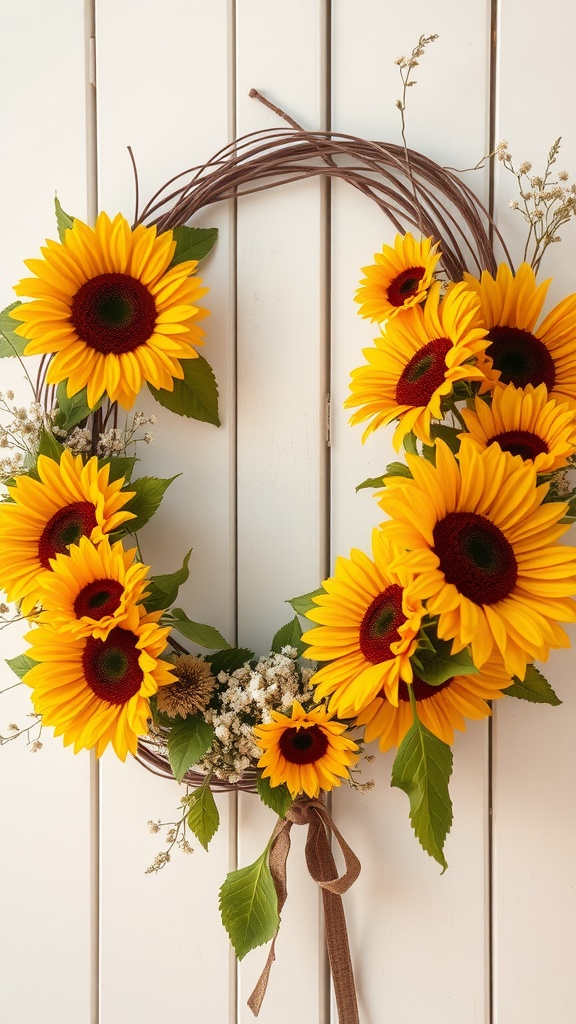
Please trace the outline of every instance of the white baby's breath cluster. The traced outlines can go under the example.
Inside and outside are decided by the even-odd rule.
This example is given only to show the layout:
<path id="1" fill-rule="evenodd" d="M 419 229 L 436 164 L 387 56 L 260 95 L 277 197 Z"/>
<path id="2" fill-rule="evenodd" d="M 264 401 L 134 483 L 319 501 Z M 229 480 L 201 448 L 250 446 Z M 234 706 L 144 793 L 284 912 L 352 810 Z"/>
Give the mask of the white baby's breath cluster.
<path id="1" fill-rule="evenodd" d="M 34 459 L 43 429 L 52 429 L 52 414 L 47 414 L 39 403 L 34 402 L 26 407 L 20 407 L 14 404 L 14 394 L 10 389 L 5 392 L 0 392 L 0 448 L 3 452 L 0 456 L 0 482 L 5 482 L 29 469 L 30 462 Z"/>
<path id="2" fill-rule="evenodd" d="M 211 772 L 217 777 L 236 783 L 248 767 L 255 765 L 261 754 L 253 735 L 253 725 L 270 722 L 272 710 L 286 713 L 295 700 L 305 703 L 313 699 L 313 691 L 309 685 L 312 669 L 300 669 L 296 662 L 297 652 L 293 647 L 284 647 L 281 653 L 272 653 L 259 659 L 253 668 L 249 663 L 230 674 L 223 672 L 217 677 L 219 685 L 217 707 L 208 707 L 204 717 L 214 727 L 215 739 L 209 753 L 196 767 L 202 772 Z"/>
<path id="3" fill-rule="evenodd" d="M 127 420 L 123 428 L 115 426 L 103 431 L 98 435 L 96 451 L 98 457 L 103 458 L 125 455 L 129 453 L 132 445 L 132 452 L 139 441 L 148 444 L 155 442 L 153 436 L 147 429 L 142 435 L 138 436 L 143 427 L 155 424 L 157 419 L 154 415 L 148 416 L 141 412 L 137 412 Z M 91 453 L 93 442 L 92 432 L 84 427 L 77 426 L 68 431 L 58 427 L 53 427 L 53 433 L 61 442 L 74 455 Z"/>

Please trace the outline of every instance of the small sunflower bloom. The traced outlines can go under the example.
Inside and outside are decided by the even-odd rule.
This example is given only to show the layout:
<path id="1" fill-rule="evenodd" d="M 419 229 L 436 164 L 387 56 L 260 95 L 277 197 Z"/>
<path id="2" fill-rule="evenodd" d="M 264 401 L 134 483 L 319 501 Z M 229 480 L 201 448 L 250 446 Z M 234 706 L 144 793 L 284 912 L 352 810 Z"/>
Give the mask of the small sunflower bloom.
<path id="1" fill-rule="evenodd" d="M 492 657 L 477 674 L 457 675 L 438 685 L 431 685 L 415 676 L 410 687 L 417 703 L 417 711 L 420 722 L 443 742 L 450 745 L 454 742 L 454 730 L 464 731 L 466 727 L 465 720 L 480 720 L 492 714 L 489 702 L 504 696 L 503 690 L 512 685 L 513 680 L 505 670 L 500 657 Z M 365 727 L 364 736 L 366 743 L 377 739 L 382 752 L 399 746 L 413 723 L 413 718 L 408 684 L 400 683 L 398 706 L 391 705 L 383 690 L 358 714 L 355 724 Z"/>
<path id="2" fill-rule="evenodd" d="M 159 612 L 141 615 L 135 629 L 115 626 L 103 640 L 95 636 L 76 637 L 69 633 L 58 633 L 46 625 L 40 625 L 27 634 L 26 639 L 30 645 L 29 655 L 36 663 L 22 679 L 32 690 L 31 697 L 36 713 L 42 716 L 43 725 L 53 727 L 55 736 L 62 736 L 64 745 L 73 744 L 75 754 L 81 749 L 95 749 L 98 758 L 110 743 L 119 758 L 124 761 L 128 753 L 135 754 L 139 736 L 147 735 L 150 712 L 149 699 L 159 688 L 175 681 L 171 665 L 160 657 L 165 648 L 170 629 L 158 626 Z"/>
<path id="3" fill-rule="evenodd" d="M 494 390 L 489 404 L 480 397 L 476 397 L 474 409 L 461 409 L 468 432 L 459 435 L 461 443 L 472 443 L 479 452 L 496 443 L 502 449 L 533 463 L 538 474 L 547 474 L 566 466 L 569 458 L 576 450 L 576 422 L 573 408 L 568 404 L 550 398 L 544 383 L 535 388 L 530 384 L 519 390 L 511 384 Z"/>
<path id="4" fill-rule="evenodd" d="M 91 636 L 105 639 L 113 628 L 120 626 L 127 629 L 137 629 L 140 617 L 139 603 L 146 595 L 146 575 L 150 566 L 135 561 L 137 550 L 124 551 L 121 540 L 112 545 L 106 536 L 96 545 L 85 536 L 81 536 L 77 544 L 71 546 L 66 554 L 57 554 L 51 561 L 51 571 L 38 576 L 37 595 L 43 610 L 39 617 L 40 622 L 58 631 L 67 632 L 76 637 Z"/>
<path id="5" fill-rule="evenodd" d="M 399 681 L 412 682 L 410 658 L 416 649 L 424 610 L 421 601 L 412 594 L 413 573 L 404 569 L 392 570 L 389 565 L 401 555 L 402 549 L 394 544 L 379 530 L 375 529 L 372 536 L 373 561 L 361 550 L 353 549 L 349 559 L 338 557 L 334 575 L 323 583 L 324 593 L 313 599 L 317 607 L 307 612 L 307 617 L 321 625 L 304 633 L 302 640 L 309 645 L 304 655 L 311 660 L 330 662 L 312 676 L 310 683 L 315 689 L 315 699 L 320 700 L 330 696 L 330 708 L 342 718 L 351 717 L 383 688 L 392 703 L 397 704 Z"/>
<path id="6" fill-rule="evenodd" d="M 180 360 L 194 358 L 198 355 L 193 345 L 201 345 L 203 333 L 197 323 L 208 313 L 196 303 L 206 293 L 200 278 L 193 276 L 198 261 L 186 261 L 170 267 L 176 245 L 171 230 L 157 235 L 156 227 L 137 226 L 134 230 L 120 213 L 112 220 L 102 211 L 93 229 L 76 218 L 61 244 L 48 239 L 41 258 L 25 262 L 34 277 L 24 279 L 14 287 L 17 295 L 32 298 L 10 314 L 20 322 L 15 332 L 28 340 L 24 355 L 51 355 L 46 378 L 49 385 L 67 381 L 68 398 L 87 388 L 87 403 L 93 409 L 104 395 L 130 410 L 144 383 L 172 392 L 175 380 L 185 376 Z"/>
<path id="7" fill-rule="evenodd" d="M 524 262 L 514 274 L 506 264 L 500 264 L 495 279 L 485 270 L 479 280 L 468 274 L 463 275 L 466 285 L 480 299 L 482 324 L 488 330 L 488 344 L 479 364 L 486 378 L 480 390 L 486 392 L 503 385 L 513 384 L 516 388 L 524 388 L 529 384 L 536 388 L 543 383 L 551 397 L 561 402 L 569 401 L 573 408 L 576 404 L 576 294 L 569 295 L 554 307 L 538 325 L 550 280 L 537 284 L 533 269 Z"/>
<path id="8" fill-rule="evenodd" d="M 436 266 L 442 255 L 437 251 L 438 243 L 434 243 L 431 237 L 417 242 L 409 231 L 403 236 L 398 233 L 393 247 L 384 244 L 381 252 L 374 254 L 375 264 L 362 268 L 364 275 L 354 299 L 360 304 L 359 315 L 374 322 L 381 323 L 395 316 L 402 311 L 423 302 L 432 283 Z"/>
<path id="9" fill-rule="evenodd" d="M 493 445 L 478 453 L 470 443 L 461 446 L 458 462 L 444 442 L 436 441 L 436 466 L 419 457 L 406 456 L 414 478 L 394 478 L 394 485 L 379 496 L 379 504 L 391 518 L 381 529 L 406 551 L 398 561 L 415 576 L 411 591 L 425 603 L 430 616 L 439 616 L 438 636 L 451 641 L 455 653 L 470 645 L 475 667 L 482 668 L 493 653 L 500 652 L 506 671 L 523 679 L 528 662 L 547 659 L 550 648 L 569 647 L 569 638 L 557 622 L 576 622 L 576 548 L 556 543 L 569 527 L 561 522 L 568 506 L 561 502 L 544 502 L 550 485 L 537 486 L 535 466 Z"/>
<path id="10" fill-rule="evenodd" d="M 345 735 L 347 725 L 334 719 L 325 707 L 319 706 L 306 712 L 297 700 L 293 702 L 290 716 L 275 711 L 271 711 L 272 721 L 254 727 L 256 742 L 263 752 L 258 762 L 263 778 L 269 778 L 272 787 L 285 783 L 294 799 L 302 793 L 316 799 L 321 789 L 328 791 L 341 784 L 342 779 L 349 779 L 349 768 L 357 763 L 359 756 L 357 744 Z"/>
<path id="11" fill-rule="evenodd" d="M 484 352 L 486 331 L 478 322 L 478 302 L 462 283 L 453 287 L 444 299 L 440 299 L 440 283 L 431 286 L 426 305 L 409 308 L 401 316 L 389 321 L 382 330 L 382 336 L 375 339 L 375 348 L 362 350 L 368 365 L 352 370 L 351 393 L 344 403 L 345 408 L 358 408 L 349 419 L 352 425 L 369 420 L 363 441 L 376 429 L 398 419 L 398 426 L 392 439 L 397 451 L 405 435 L 412 431 L 425 444 L 432 444 L 430 429 L 432 419 L 440 420 L 443 415 L 443 403 L 452 393 L 457 381 L 482 381 L 485 375 L 473 362 Z"/>
<path id="12" fill-rule="evenodd" d="M 43 455 L 39 456 L 37 464 L 38 480 L 22 475 L 8 489 L 11 501 L 0 504 L 0 587 L 6 592 L 9 601 L 21 601 L 23 615 L 28 615 L 36 605 L 38 597 L 37 585 L 39 575 L 51 568 L 51 561 L 58 553 L 64 553 L 84 535 L 96 544 L 135 516 L 124 508 L 135 492 L 123 490 L 124 479 L 109 481 L 109 465 L 99 468 L 97 457 L 91 457 L 85 465 L 81 456 L 74 456 L 66 449 L 58 462 Z"/>

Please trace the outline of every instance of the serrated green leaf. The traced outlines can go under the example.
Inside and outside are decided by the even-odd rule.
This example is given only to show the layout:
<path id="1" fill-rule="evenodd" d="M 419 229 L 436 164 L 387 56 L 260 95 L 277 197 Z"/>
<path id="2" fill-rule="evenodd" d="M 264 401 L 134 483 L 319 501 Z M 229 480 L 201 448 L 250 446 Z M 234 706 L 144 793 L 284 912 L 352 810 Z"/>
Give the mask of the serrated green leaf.
<path id="1" fill-rule="evenodd" d="M 14 332 L 18 324 L 13 318 L 9 316 L 10 311 L 14 310 L 23 304 L 19 300 L 6 307 L 0 314 L 0 358 L 17 356 L 20 357 L 24 354 L 24 350 L 28 343 L 27 339 L 21 337 Z"/>
<path id="2" fill-rule="evenodd" d="M 126 505 L 125 510 L 134 513 L 136 518 L 129 522 L 128 527 L 130 532 L 136 532 L 144 526 L 152 517 L 160 505 L 165 492 L 169 486 L 180 473 L 170 478 L 140 477 L 130 482 L 130 490 L 136 492 Z"/>
<path id="3" fill-rule="evenodd" d="M 432 423 L 430 432 L 433 440 L 439 439 L 443 440 L 454 454 L 458 453 L 460 445 L 458 435 L 463 432 L 461 428 L 448 426 L 442 423 Z"/>
<path id="4" fill-rule="evenodd" d="M 65 233 L 67 229 L 71 228 L 74 222 L 74 218 L 67 214 L 63 209 L 57 197 L 54 200 L 58 234 L 60 241 L 64 243 L 65 237 Z"/>
<path id="5" fill-rule="evenodd" d="M 163 622 L 170 625 L 188 639 L 200 646 L 213 650 L 230 649 L 230 646 L 218 630 L 210 625 L 200 623 L 190 620 L 183 610 L 179 608 L 172 608 L 168 616 L 163 617 Z"/>
<path id="6" fill-rule="evenodd" d="M 467 648 L 456 654 L 451 655 L 452 641 L 443 641 L 434 636 L 432 649 L 426 648 L 419 648 L 417 652 L 418 666 L 418 676 L 425 682 L 432 686 L 438 686 L 457 675 L 472 675 L 478 673 L 478 669 L 474 664 L 471 654 Z"/>
<path id="7" fill-rule="evenodd" d="M 84 388 L 70 399 L 67 394 L 67 381 L 61 381 L 57 388 L 57 403 L 58 409 L 55 421 L 57 426 L 64 430 L 70 430 L 88 417 L 93 410 L 88 404 L 86 398 L 88 389 Z M 96 409 L 100 407 L 102 403 L 102 398 L 94 408 Z"/>
<path id="8" fill-rule="evenodd" d="M 229 674 L 241 668 L 254 657 L 254 652 L 246 648 L 230 648 L 222 651 L 218 651 L 214 654 L 206 656 L 205 660 L 210 662 L 212 672 L 216 677 L 221 671 Z"/>
<path id="9" fill-rule="evenodd" d="M 11 659 L 6 659 L 6 663 L 19 679 L 23 679 L 27 672 L 38 663 L 30 658 L 28 655 L 23 654 Z"/>
<path id="10" fill-rule="evenodd" d="M 187 817 L 187 825 L 206 851 L 210 842 L 218 829 L 220 821 L 219 813 L 212 793 L 208 785 L 204 785 L 188 799 L 189 813 Z"/>
<path id="11" fill-rule="evenodd" d="M 562 702 L 557 696 L 549 682 L 544 676 L 534 665 L 530 664 L 527 668 L 524 680 L 514 677 L 514 684 L 503 691 L 506 695 L 536 703 L 543 703 L 558 707 Z"/>
<path id="12" fill-rule="evenodd" d="M 443 852 L 444 842 L 452 823 L 452 805 L 448 788 L 448 784 L 452 770 L 452 753 L 450 747 L 431 733 L 416 719 L 400 745 L 393 766 L 391 784 L 407 793 L 410 803 L 410 820 L 416 836 L 425 851 L 445 869 L 447 865 Z"/>
<path id="13" fill-rule="evenodd" d="M 171 266 L 190 260 L 201 261 L 210 252 L 218 237 L 218 229 L 183 226 L 173 228 L 173 236 L 176 243 L 176 249 L 170 265 Z"/>
<path id="14" fill-rule="evenodd" d="M 148 595 L 143 602 L 147 612 L 167 609 L 176 600 L 180 586 L 188 579 L 189 575 L 188 565 L 192 548 L 184 557 L 181 568 L 172 573 L 152 576 L 147 584 Z"/>
<path id="15" fill-rule="evenodd" d="M 109 481 L 112 482 L 123 478 L 126 483 L 129 483 L 136 462 L 139 461 L 136 457 L 119 457 L 113 456 L 107 458 L 99 459 L 98 463 L 99 467 L 109 465 Z"/>
<path id="16" fill-rule="evenodd" d="M 37 451 L 38 456 L 43 455 L 56 462 L 60 462 L 64 448 L 54 437 L 51 432 L 44 429 L 41 433 Z"/>
<path id="17" fill-rule="evenodd" d="M 219 904 L 222 920 L 237 956 L 240 960 L 251 950 L 271 940 L 275 934 L 279 923 L 277 904 L 277 897 L 268 863 L 268 847 L 261 856 L 252 865 L 230 873 L 221 887 Z"/>
<path id="18" fill-rule="evenodd" d="M 422 447 L 422 455 L 431 465 L 436 466 L 436 449 L 435 444 L 431 446 L 423 444 Z"/>
<path id="19" fill-rule="evenodd" d="M 297 617 L 279 629 L 272 640 L 271 651 L 277 653 L 281 653 L 282 648 L 288 646 L 295 648 L 297 650 L 298 656 L 302 656 L 307 647 L 301 642 L 302 632 L 302 628 Z"/>
<path id="20" fill-rule="evenodd" d="M 181 720 L 176 720 L 172 727 L 167 741 L 168 755 L 174 777 L 180 782 L 188 769 L 202 759 L 212 745 L 214 738 L 214 728 L 206 722 L 202 715 L 198 714 Z"/>
<path id="21" fill-rule="evenodd" d="M 355 487 L 355 492 L 358 493 L 361 489 L 374 488 L 385 486 L 385 482 L 386 476 L 382 474 L 381 476 L 368 478 Z"/>
<path id="22" fill-rule="evenodd" d="M 323 587 L 320 587 L 315 590 L 306 594 L 294 598 L 287 601 L 296 613 L 305 617 L 309 611 L 318 607 L 313 598 L 326 593 Z"/>
<path id="23" fill-rule="evenodd" d="M 156 389 L 149 385 L 149 389 L 154 398 L 164 407 L 179 415 L 220 426 L 218 407 L 218 389 L 212 368 L 202 356 L 182 361 L 184 378 L 180 380 L 174 379 L 174 390 Z"/>
<path id="24" fill-rule="evenodd" d="M 293 799 L 285 783 L 275 786 L 271 786 L 269 778 L 265 778 L 261 776 L 257 780 L 256 785 L 259 797 L 264 804 L 270 808 L 283 819 L 293 802 Z"/>
<path id="25" fill-rule="evenodd" d="M 416 455 L 418 454 L 417 443 L 416 437 L 413 432 L 408 432 L 404 437 L 403 442 L 403 446 L 406 452 Z"/>

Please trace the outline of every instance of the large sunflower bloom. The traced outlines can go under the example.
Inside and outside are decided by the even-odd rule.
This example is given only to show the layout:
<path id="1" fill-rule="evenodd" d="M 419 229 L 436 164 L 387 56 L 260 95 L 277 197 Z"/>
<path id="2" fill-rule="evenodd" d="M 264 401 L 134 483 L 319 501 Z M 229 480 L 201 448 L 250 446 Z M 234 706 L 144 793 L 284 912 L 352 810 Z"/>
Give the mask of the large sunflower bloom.
<path id="1" fill-rule="evenodd" d="M 576 603 L 569 597 L 576 592 L 576 549 L 555 543 L 569 527 L 560 523 L 567 507 L 565 503 L 543 503 L 549 485 L 536 486 L 535 467 L 493 445 L 479 454 L 470 443 L 462 445 L 458 463 L 444 442 L 436 443 L 436 467 L 420 457 L 406 456 L 414 479 L 394 478 L 392 486 L 380 496 L 380 505 L 392 518 L 382 529 L 407 550 L 400 560 L 416 576 L 411 591 L 426 603 L 429 614 L 439 616 L 438 633 L 441 638 L 453 640 L 454 653 L 470 644 L 475 667 L 482 668 L 494 650 L 499 650 L 508 673 L 524 678 L 527 662 L 546 659 L 550 648 L 570 646 L 565 631 L 558 626 L 558 621 L 576 621 Z"/>
<path id="2" fill-rule="evenodd" d="M 441 256 L 437 249 L 438 243 L 433 244 L 432 237 L 417 242 L 409 231 L 403 236 L 398 233 L 393 247 L 384 244 L 381 253 L 374 253 L 375 264 L 362 268 L 362 272 L 367 276 L 360 281 L 361 286 L 356 293 L 355 301 L 360 303 L 359 315 L 379 323 L 395 316 L 400 312 L 423 301 L 432 282 L 436 265 Z"/>
<path id="3" fill-rule="evenodd" d="M 74 456 L 66 449 L 58 462 L 40 454 L 37 464 L 38 480 L 25 476 L 18 477 L 14 485 L 8 488 L 11 501 L 0 504 L 0 586 L 6 593 L 9 601 L 22 601 L 22 613 L 27 616 L 37 603 L 37 579 L 39 574 L 51 568 L 50 560 L 60 553 L 64 553 L 84 535 L 97 543 L 135 515 L 123 508 L 135 492 L 122 490 L 123 478 L 110 482 L 108 464 L 99 470 L 97 457 L 93 457 L 84 465 L 81 456 Z"/>
<path id="4" fill-rule="evenodd" d="M 464 284 L 455 285 L 444 300 L 440 302 L 440 283 L 431 287 L 426 305 L 410 308 L 401 316 L 389 321 L 382 330 L 382 336 L 375 339 L 375 347 L 363 351 L 369 365 L 352 371 L 351 394 L 344 403 L 345 408 L 361 407 L 350 417 L 352 425 L 369 419 L 363 440 L 374 430 L 398 418 L 399 424 L 392 439 L 397 450 L 405 435 L 411 431 L 426 444 L 431 444 L 430 429 L 432 419 L 442 419 L 442 401 L 451 394 L 455 383 L 462 380 L 484 380 L 484 374 L 470 362 L 484 351 L 486 331 L 478 324 L 478 302 Z"/>
<path id="5" fill-rule="evenodd" d="M 464 275 L 466 285 L 480 298 L 482 322 L 488 331 L 488 345 L 479 365 L 487 378 L 480 391 L 490 390 L 499 385 L 513 384 L 517 387 L 545 385 L 548 392 L 559 401 L 569 400 L 573 406 L 576 402 L 576 294 L 569 295 L 554 307 L 541 323 L 537 325 L 545 301 L 550 279 L 537 285 L 534 270 L 524 262 L 514 275 L 506 264 L 500 264 L 495 279 L 486 270 L 479 281 L 468 274 Z"/>
<path id="6" fill-rule="evenodd" d="M 349 778 L 349 768 L 358 762 L 358 745 L 342 734 L 346 731 L 346 724 L 334 720 L 325 708 L 318 706 L 307 713 L 296 700 L 292 706 L 291 717 L 275 711 L 271 712 L 273 721 L 254 727 L 256 742 L 264 752 L 258 762 L 258 767 L 263 768 L 262 776 L 270 779 L 271 787 L 285 783 L 294 798 L 303 793 L 312 798 L 318 797 L 320 789 L 327 791 L 342 784 L 340 780 Z"/>
<path id="7" fill-rule="evenodd" d="M 40 616 L 40 621 L 58 631 L 68 632 L 77 638 L 91 635 L 104 640 L 113 628 L 120 625 L 127 629 L 136 630 L 140 617 L 138 603 L 145 595 L 147 565 L 133 561 L 137 553 L 135 548 L 124 552 L 121 540 L 112 545 L 106 537 L 95 546 L 86 536 L 82 536 L 77 544 L 71 546 L 67 554 L 58 554 L 51 561 L 51 571 L 43 574 L 37 579 L 37 596 L 44 610 Z"/>
<path id="8" fill-rule="evenodd" d="M 59 633 L 42 624 L 25 636 L 30 645 L 29 655 L 37 664 L 26 673 L 23 681 L 31 687 L 34 707 L 46 726 L 53 726 L 55 735 L 62 735 L 65 746 L 74 743 L 74 753 L 84 748 L 95 748 L 98 758 L 110 742 L 119 758 L 124 761 L 128 752 L 136 753 L 138 737 L 148 732 L 149 700 L 159 687 L 173 682 L 175 678 L 171 666 L 159 657 L 165 647 L 169 629 L 157 626 L 160 611 L 142 617 L 134 629 L 113 628 L 105 640 L 90 636 L 77 638 L 68 633 Z"/>
<path id="9" fill-rule="evenodd" d="M 501 691 L 513 684 L 510 675 L 505 671 L 499 658 L 491 658 L 478 674 L 457 675 L 436 686 L 430 685 L 415 676 L 411 686 L 417 705 L 418 717 L 422 724 L 445 743 L 451 745 L 454 738 L 454 729 L 465 730 L 465 719 L 479 720 L 491 714 L 490 706 L 486 702 L 505 696 Z M 400 683 L 398 707 L 393 706 L 382 692 L 357 715 L 356 724 L 365 726 L 364 737 L 367 743 L 378 738 L 380 749 L 384 752 L 393 747 L 399 746 L 412 724 L 413 720 L 408 685 Z"/>
<path id="10" fill-rule="evenodd" d="M 330 708 L 341 717 L 351 717 L 383 688 L 391 702 L 397 703 L 399 681 L 412 682 L 412 668 L 409 660 L 416 648 L 423 612 L 421 602 L 412 595 L 412 572 L 401 569 L 392 572 L 389 563 L 402 552 L 377 528 L 372 536 L 373 560 L 361 551 L 353 548 L 349 559 L 341 557 L 337 558 L 334 576 L 323 583 L 324 593 L 313 599 L 318 607 L 308 612 L 306 616 L 321 625 L 304 633 L 303 641 L 309 644 L 305 656 L 311 660 L 330 661 L 312 677 L 316 699 L 320 700 L 331 694 Z"/>
<path id="11" fill-rule="evenodd" d="M 99 214 L 94 230 L 76 218 L 61 244 L 48 239 L 41 258 L 25 262 L 36 277 L 22 280 L 15 288 L 16 293 L 34 300 L 17 308 L 12 315 L 22 323 L 15 332 L 30 340 L 24 354 L 52 354 L 46 380 L 53 385 L 66 380 L 69 398 L 87 386 L 87 403 L 93 408 L 105 393 L 127 409 L 131 407 L 144 382 L 172 392 L 175 378 L 182 379 L 184 375 L 180 360 L 198 357 L 193 345 L 202 344 L 203 333 L 196 323 L 207 313 L 196 305 L 205 291 L 199 278 L 191 277 L 198 261 L 188 261 L 169 267 L 176 247 L 171 231 L 156 234 L 156 227 L 137 226 L 134 231 L 119 213 L 112 222 L 106 213 Z"/>
<path id="12" fill-rule="evenodd" d="M 541 384 L 536 389 L 529 385 L 523 389 L 518 389 L 511 385 L 495 388 L 490 404 L 478 397 L 475 401 L 475 410 L 461 409 L 468 431 L 459 435 L 461 442 L 471 442 L 479 452 L 493 444 L 498 444 L 500 448 L 533 463 L 538 474 L 549 473 L 567 465 L 567 458 L 576 451 L 576 422 L 574 409 L 549 397 L 545 385 Z"/>

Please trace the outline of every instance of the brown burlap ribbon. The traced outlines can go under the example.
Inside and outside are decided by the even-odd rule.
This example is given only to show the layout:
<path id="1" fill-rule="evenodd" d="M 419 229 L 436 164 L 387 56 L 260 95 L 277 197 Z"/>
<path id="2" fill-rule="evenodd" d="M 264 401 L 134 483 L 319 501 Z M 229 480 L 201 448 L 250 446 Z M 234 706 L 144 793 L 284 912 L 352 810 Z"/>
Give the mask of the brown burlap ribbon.
<path id="1" fill-rule="evenodd" d="M 360 862 L 343 838 L 321 800 L 301 798 L 294 802 L 284 819 L 279 819 L 272 838 L 269 859 L 270 868 L 278 899 L 278 913 L 280 914 L 287 899 L 286 862 L 290 847 L 290 831 L 293 824 L 309 825 L 305 852 L 308 871 L 321 888 L 323 903 L 325 939 L 334 986 L 340 1024 L 359 1024 L 356 993 L 343 906 L 341 896 L 353 884 L 360 872 Z M 247 1002 L 254 1015 L 258 1016 L 266 990 L 272 964 L 275 959 L 275 944 L 278 933 L 278 929 L 272 941 L 266 964 L 255 988 Z M 330 834 L 334 835 L 341 849 L 345 865 L 344 875 L 339 876 L 330 847 Z"/>

